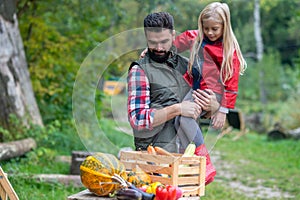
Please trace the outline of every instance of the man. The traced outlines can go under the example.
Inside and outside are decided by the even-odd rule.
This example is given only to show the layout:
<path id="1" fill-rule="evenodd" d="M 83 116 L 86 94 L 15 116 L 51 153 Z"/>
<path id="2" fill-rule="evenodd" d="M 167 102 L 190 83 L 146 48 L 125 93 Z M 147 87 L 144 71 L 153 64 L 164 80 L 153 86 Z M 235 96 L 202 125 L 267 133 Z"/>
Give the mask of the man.
<path id="1" fill-rule="evenodd" d="M 175 34 L 173 17 L 169 13 L 163 12 L 149 14 L 144 20 L 144 29 L 148 47 L 148 50 L 145 56 L 137 61 L 132 63 L 129 69 L 128 78 L 128 115 L 129 121 L 133 129 L 135 146 L 137 150 L 146 150 L 149 145 L 159 146 L 170 152 L 179 152 L 178 146 L 176 141 L 177 131 L 175 127 L 174 122 L 176 116 L 182 116 L 197 119 L 202 109 L 209 111 L 216 100 L 215 96 L 205 93 L 202 90 L 192 96 L 197 99 L 194 102 L 190 101 L 182 101 L 191 88 L 184 76 L 187 70 L 188 60 L 176 53 L 176 48 L 172 45 L 175 38 Z M 210 157 L 206 152 L 205 156 Z"/>
<path id="2" fill-rule="evenodd" d="M 187 101 L 181 103 L 186 93 L 190 90 L 190 86 L 186 82 L 182 76 L 186 71 L 188 60 L 176 54 L 173 45 L 175 35 L 173 17 L 169 14 L 164 12 L 149 14 L 144 21 L 144 28 L 148 46 L 148 52 L 144 58 L 132 63 L 129 71 L 128 80 L 128 112 L 130 124 L 133 128 L 135 145 L 137 150 L 145 150 L 151 144 L 161 147 L 171 152 L 177 152 L 176 137 L 176 132 L 173 121 L 176 116 L 181 115 L 196 119 L 200 113 L 200 106 L 195 103 Z"/>
<path id="3" fill-rule="evenodd" d="M 135 145 L 137 150 L 144 150 L 151 144 L 161 147 L 171 152 L 179 152 L 176 143 L 176 131 L 174 125 L 174 118 L 180 115 L 196 119 L 199 115 L 201 110 L 200 105 L 193 102 L 187 101 L 182 102 L 184 97 L 190 89 L 190 87 L 183 77 L 187 69 L 187 59 L 177 54 L 173 45 L 175 37 L 174 22 L 173 18 L 169 13 L 163 12 L 149 14 L 144 20 L 144 29 L 148 47 L 148 51 L 145 57 L 131 64 L 128 76 L 128 114 L 129 120 L 134 132 Z M 208 99 L 207 103 L 211 103 Z"/>

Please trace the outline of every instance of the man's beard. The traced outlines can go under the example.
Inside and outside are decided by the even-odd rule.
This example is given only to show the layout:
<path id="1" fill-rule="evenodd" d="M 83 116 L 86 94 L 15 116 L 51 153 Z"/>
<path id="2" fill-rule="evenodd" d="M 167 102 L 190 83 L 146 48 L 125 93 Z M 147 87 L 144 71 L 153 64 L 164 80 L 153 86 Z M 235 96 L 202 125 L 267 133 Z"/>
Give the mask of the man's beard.
<path id="1" fill-rule="evenodd" d="M 161 63 L 163 63 L 167 61 L 171 53 L 170 51 L 161 51 L 151 50 L 148 48 L 149 57 L 156 62 Z M 158 55 L 155 53 L 165 53 L 162 55 Z"/>

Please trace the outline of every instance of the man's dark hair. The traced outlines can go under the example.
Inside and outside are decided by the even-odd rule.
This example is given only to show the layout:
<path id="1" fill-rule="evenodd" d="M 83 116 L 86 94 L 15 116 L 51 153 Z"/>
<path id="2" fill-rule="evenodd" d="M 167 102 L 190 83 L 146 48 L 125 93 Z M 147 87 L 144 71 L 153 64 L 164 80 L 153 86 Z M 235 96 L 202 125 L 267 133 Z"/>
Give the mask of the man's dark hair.
<path id="1" fill-rule="evenodd" d="M 172 15 L 171 15 L 167 12 L 158 12 L 156 13 L 152 13 L 147 16 L 144 20 L 144 28 L 145 30 L 159 32 L 163 30 L 161 29 L 167 29 L 174 30 L 174 20 Z"/>

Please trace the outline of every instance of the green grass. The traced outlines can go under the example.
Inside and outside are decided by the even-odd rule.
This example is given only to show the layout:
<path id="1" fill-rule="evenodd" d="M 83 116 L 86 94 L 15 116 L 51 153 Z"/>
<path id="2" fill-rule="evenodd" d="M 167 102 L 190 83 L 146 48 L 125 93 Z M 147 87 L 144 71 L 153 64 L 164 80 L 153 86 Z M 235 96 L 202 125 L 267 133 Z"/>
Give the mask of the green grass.
<path id="1" fill-rule="evenodd" d="M 72 194 L 78 193 L 80 191 L 84 189 L 85 188 L 81 188 L 67 187 L 61 184 L 53 183 L 44 183 L 38 182 L 27 177 L 19 177 L 15 178 L 10 178 L 10 181 L 14 188 L 20 200 L 40 200 L 44 199 L 51 200 L 56 200 L 58 199 L 63 200 L 65 199 Z"/>
<path id="2" fill-rule="evenodd" d="M 298 185 L 300 181 L 300 162 L 298 158 L 300 150 L 299 142 L 294 140 L 268 141 L 265 135 L 260 135 L 253 133 L 249 133 L 236 141 L 232 141 L 233 135 L 227 135 L 218 141 L 213 150 L 221 153 L 220 160 L 234 166 L 228 169 L 236 175 L 231 179 L 217 176 L 215 181 L 206 187 L 206 195 L 202 199 L 216 200 L 225 199 L 235 199 L 244 200 L 253 199 L 239 193 L 238 190 L 230 188 L 227 184 L 231 181 L 239 181 L 244 185 L 254 187 L 258 185 L 257 180 L 262 180 L 262 185 L 271 188 L 278 188 L 282 191 L 295 196 L 295 199 L 300 199 L 300 189 Z M 28 199 L 33 200 L 47 199 L 49 200 L 64 199 L 68 196 L 84 189 L 80 188 L 67 187 L 60 184 L 39 183 L 30 178 L 31 175 L 43 173 L 60 174 L 68 174 L 70 166 L 65 163 L 55 162 L 55 156 L 78 149 L 66 149 L 61 152 L 62 146 L 56 146 L 60 143 L 54 143 L 52 147 L 49 143 L 44 148 L 41 143 L 38 148 L 22 157 L 1 162 L 2 169 L 9 174 L 9 179 L 20 199 L 24 200 Z M 109 139 L 114 143 L 120 147 L 127 146 L 133 146 L 133 140 L 132 136 L 125 134 L 120 131 L 116 130 L 116 124 L 112 121 L 106 119 L 101 121 L 102 126 Z M 74 137 L 69 137 L 70 141 L 65 141 L 61 144 L 71 144 Z M 56 131 L 52 130 L 58 138 L 60 134 Z M 64 140 L 69 138 L 63 136 Z M 64 132 L 62 127 L 61 133 Z M 49 135 L 50 139 L 53 136 Z"/>
<path id="3" fill-rule="evenodd" d="M 215 182 L 212 183 L 206 187 L 205 196 L 203 197 L 201 197 L 201 199 L 218 200 L 253 200 L 253 198 L 249 198 L 244 196 L 244 195 L 238 193 L 234 190 L 230 188 L 219 184 Z"/>
<path id="4" fill-rule="evenodd" d="M 300 165 L 299 156 L 300 148 L 299 141 L 292 140 L 272 141 L 268 141 L 266 135 L 259 135 L 252 133 L 250 133 L 236 141 L 232 141 L 232 136 L 224 136 L 215 146 L 214 151 L 222 152 L 221 160 L 224 160 L 232 166 L 231 171 L 236 174 L 235 179 L 247 186 L 252 187 L 258 186 L 260 184 L 265 187 L 272 188 L 277 188 L 284 192 L 287 192 L 292 195 L 298 200 L 300 197 L 300 190 L 297 186 L 300 181 Z M 216 183 L 213 183 L 212 188 L 216 187 Z M 257 179 L 262 182 L 258 184 Z"/>

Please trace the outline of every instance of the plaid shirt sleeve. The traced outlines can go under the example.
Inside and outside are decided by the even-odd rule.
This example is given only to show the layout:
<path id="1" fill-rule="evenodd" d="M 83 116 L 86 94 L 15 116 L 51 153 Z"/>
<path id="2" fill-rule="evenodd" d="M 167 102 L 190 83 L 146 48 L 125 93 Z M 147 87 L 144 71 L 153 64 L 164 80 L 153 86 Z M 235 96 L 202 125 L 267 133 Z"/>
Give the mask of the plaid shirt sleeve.
<path id="1" fill-rule="evenodd" d="M 137 64 L 130 69 L 128 76 L 128 105 L 127 103 L 128 115 L 129 121 L 132 128 L 139 130 L 147 129 L 151 130 L 153 121 L 154 113 L 154 109 L 150 107 L 150 85 L 148 79 L 143 71 Z"/>

